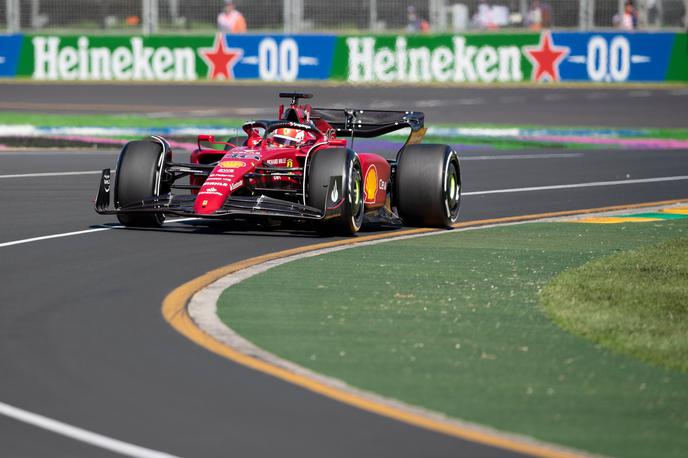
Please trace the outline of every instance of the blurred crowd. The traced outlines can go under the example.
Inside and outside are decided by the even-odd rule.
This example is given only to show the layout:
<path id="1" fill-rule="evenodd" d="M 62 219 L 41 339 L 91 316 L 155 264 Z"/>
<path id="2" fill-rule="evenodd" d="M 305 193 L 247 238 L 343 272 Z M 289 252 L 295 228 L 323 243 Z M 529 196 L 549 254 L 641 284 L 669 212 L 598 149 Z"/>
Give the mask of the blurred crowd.
<path id="1" fill-rule="evenodd" d="M 525 27 L 532 31 L 538 31 L 553 27 L 553 16 L 552 5 L 546 1 L 536 0 L 531 0 L 525 16 L 517 11 L 512 11 L 507 5 L 492 5 L 486 0 L 480 0 L 468 26 L 473 28 L 485 30 L 494 30 L 502 27 L 519 26 Z M 224 0 L 225 8 L 218 16 L 217 23 L 219 31 L 230 34 L 245 33 L 247 29 L 247 23 L 242 13 L 237 10 L 233 0 Z M 623 12 L 615 14 L 611 20 L 614 27 L 624 30 L 634 30 L 638 28 L 639 13 L 632 0 L 625 0 Z M 407 10 L 407 20 L 406 31 L 410 33 L 426 33 L 431 31 L 430 23 L 427 18 L 422 17 L 415 5 L 408 5 Z M 648 14 L 648 22 L 651 24 L 657 14 L 657 0 L 647 0 Z"/>
<path id="2" fill-rule="evenodd" d="M 19 30 L 40 30 L 49 28 L 74 29 L 94 27 L 109 29 L 125 28 L 134 29 L 153 23 L 145 33 L 180 30 L 196 30 L 202 33 L 214 28 L 223 33 L 234 34 L 253 32 L 285 31 L 289 33 L 321 31 L 325 32 L 380 31 L 418 33 L 460 32 L 469 30 L 524 29 L 535 31 L 553 28 L 581 29 L 616 28 L 624 30 L 675 28 L 688 28 L 688 0 L 621 0 L 559 0 L 384 0 L 368 0 L 326 3 L 321 0 L 159 0 L 155 2 L 136 0 L 24 0 L 15 2 L 21 7 L 17 26 Z M 9 3 L 0 0 L 0 19 Z M 155 13 L 140 8 L 144 5 L 156 5 Z"/>

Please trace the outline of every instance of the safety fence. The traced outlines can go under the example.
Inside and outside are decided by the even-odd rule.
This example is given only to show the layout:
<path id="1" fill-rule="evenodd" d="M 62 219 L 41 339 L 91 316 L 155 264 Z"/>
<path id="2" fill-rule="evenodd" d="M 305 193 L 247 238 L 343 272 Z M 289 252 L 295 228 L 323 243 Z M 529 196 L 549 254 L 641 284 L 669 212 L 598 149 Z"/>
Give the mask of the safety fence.
<path id="1" fill-rule="evenodd" d="M 233 5 L 244 17 L 249 32 L 318 33 L 378 33 L 423 32 L 440 33 L 478 30 L 560 28 L 589 30 L 624 26 L 625 0 L 350 0 L 334 2 L 319 0 L 234 0 Z M 39 33 L 103 33 L 107 34 L 204 33 L 217 29 L 217 18 L 226 8 L 224 0 L 0 0 L 0 31 Z M 688 24 L 688 0 L 634 0 L 633 26 L 644 31 L 664 28 L 685 28 Z"/>
<path id="2" fill-rule="evenodd" d="M 639 82 L 688 81 L 688 36 L 684 33 L 662 32 L 556 32 L 545 31 L 504 34 L 367 34 L 343 35 L 321 34 L 171 35 L 167 36 L 115 35 L 0 35 L 0 77 L 18 77 L 39 80 L 137 80 L 170 81 L 220 80 L 230 83 L 235 80 L 288 81 L 305 80 L 329 80 L 356 83 L 459 83 L 463 82 L 502 83 L 529 81 L 570 81 L 608 83 Z"/>

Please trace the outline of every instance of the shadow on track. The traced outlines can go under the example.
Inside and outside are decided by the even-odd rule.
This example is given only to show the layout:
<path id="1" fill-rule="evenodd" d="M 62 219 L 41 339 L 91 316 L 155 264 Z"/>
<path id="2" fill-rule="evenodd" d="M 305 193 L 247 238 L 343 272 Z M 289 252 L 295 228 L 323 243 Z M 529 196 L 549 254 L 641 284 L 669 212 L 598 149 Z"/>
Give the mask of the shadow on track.
<path id="1" fill-rule="evenodd" d="M 173 225 L 174 220 L 170 220 L 165 226 L 158 228 L 134 227 L 125 227 L 115 223 L 92 225 L 88 227 L 92 229 L 107 228 L 130 231 L 153 232 L 159 232 L 169 234 L 188 234 L 219 235 L 243 235 L 273 237 L 286 237 L 318 240 L 323 239 L 330 239 L 335 240 L 345 238 L 344 236 L 329 233 L 318 230 L 313 223 L 298 223 L 286 221 L 264 221 L 258 222 L 245 220 L 223 221 L 181 221 Z M 358 233 L 363 234 L 372 234 L 392 231 L 402 229 L 404 226 L 379 223 L 368 223 Z"/>

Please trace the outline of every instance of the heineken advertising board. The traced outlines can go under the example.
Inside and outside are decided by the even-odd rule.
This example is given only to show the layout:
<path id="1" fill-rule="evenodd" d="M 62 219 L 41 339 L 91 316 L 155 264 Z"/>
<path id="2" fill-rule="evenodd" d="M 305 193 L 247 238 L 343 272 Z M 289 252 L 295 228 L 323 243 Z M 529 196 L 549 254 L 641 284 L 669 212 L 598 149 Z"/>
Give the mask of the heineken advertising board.
<path id="1" fill-rule="evenodd" d="M 135 80 L 161 81 L 234 80 L 289 81 L 304 80 L 332 80 L 356 83 L 505 83 L 529 81 L 569 81 L 602 83 L 688 81 L 688 46 L 686 34 L 655 32 L 609 32 L 591 33 L 546 31 L 541 33 L 523 33 L 416 35 L 252 35 L 178 36 L 94 36 L 12 35 L 0 36 L 0 77 L 21 77 L 42 80 L 120 81 Z"/>
<path id="2" fill-rule="evenodd" d="M 482 35 L 402 36 L 365 36 L 343 37 L 339 39 L 332 78 L 358 82 L 495 82 L 518 82 L 530 79 L 531 63 L 524 57 L 523 48 L 537 43 L 538 36 L 533 34 L 515 35 Z"/>
<path id="3" fill-rule="evenodd" d="M 126 80 L 191 81 L 205 79 L 258 79 L 268 81 L 291 81 L 299 79 L 329 79 L 335 36 L 232 35 L 200 36 L 42 36 L 24 36 L 17 75 L 40 80 Z"/>
<path id="4" fill-rule="evenodd" d="M 605 33 L 553 32 L 546 31 L 541 33 L 389 36 L 362 36 L 342 37 L 338 39 L 332 78 L 354 82 L 481 82 L 485 83 L 502 82 L 543 81 L 637 82 L 688 81 L 688 51 L 685 34 L 665 33 Z"/>

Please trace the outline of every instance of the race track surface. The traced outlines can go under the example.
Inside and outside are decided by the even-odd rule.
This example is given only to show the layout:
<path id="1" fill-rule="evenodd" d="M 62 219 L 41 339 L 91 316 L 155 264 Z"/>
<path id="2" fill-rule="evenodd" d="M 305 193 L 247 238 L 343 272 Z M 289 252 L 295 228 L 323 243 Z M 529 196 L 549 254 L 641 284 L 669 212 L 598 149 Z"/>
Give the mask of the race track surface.
<path id="1" fill-rule="evenodd" d="M 161 230 L 114 230 L 1 248 L 0 269 L 3 280 L 3 306 L 0 310 L 0 374 L 0 401 L 131 442 L 183 456 L 263 456 L 278 453 L 285 456 L 445 456 L 461 451 L 472 456 L 503 456 L 507 453 L 428 432 L 353 409 L 225 361 L 186 341 L 162 320 L 159 307 L 164 296 L 176 286 L 215 267 L 255 255 L 321 241 L 309 234 L 235 231 L 228 227 L 178 223 Z M 688 174 L 686 152 L 581 151 L 577 158 L 467 160 L 463 162 L 466 192 L 542 185 Z M 45 234 L 85 229 L 94 224 L 111 223 L 114 219 L 93 214 L 90 205 L 98 175 L 0 179 L 0 204 L 5 214 L 0 243 Z M 528 213 L 687 197 L 685 181 L 598 188 L 534 192 L 465 197 L 463 220 Z M 98 456 L 100 451 L 0 417 L 3 455 L 12 456 Z M 0 153 L 2 174 L 27 172 L 27 160 L 42 172 L 92 170 L 113 165 L 115 154 L 53 153 Z"/>
<path id="2" fill-rule="evenodd" d="M 550 88 L 545 85 L 534 87 L 399 87 L 364 87 L 310 85 L 282 87 L 262 84 L 254 85 L 244 84 L 227 86 L 194 84 L 157 86 L 148 84 L 51 84 L 14 83 L 0 85 L 0 110 L 41 111 L 55 113 L 150 113 L 157 115 L 200 117 L 233 117 L 241 119 L 254 117 L 275 116 L 276 97 L 280 91 L 303 91 L 315 94 L 312 104 L 316 107 L 335 107 L 425 111 L 428 125 L 443 123 L 502 123 L 562 126 L 627 127 L 685 127 L 688 116 L 688 87 L 658 88 L 585 88 Z"/>
<path id="3" fill-rule="evenodd" d="M 388 456 L 510 456 L 514 453 L 448 437 L 361 411 L 245 368 L 207 352 L 175 332 L 161 317 L 161 301 L 173 288 L 212 269 L 252 256 L 326 240 L 307 232 L 263 231 L 218 224 L 172 223 L 159 230 L 109 230 L 9 246 L 3 243 L 34 237 L 87 229 L 117 222 L 114 218 L 99 216 L 91 210 L 99 175 L 1 178 L 5 175 L 50 172 L 94 171 L 114 165 L 117 152 L 37 151 L 4 151 L 0 153 L 0 276 L 2 280 L 0 314 L 0 402 L 144 447 L 186 457 L 251 456 L 313 457 Z M 644 150 L 556 150 L 472 152 L 463 155 L 464 192 L 688 175 L 688 151 Z M 465 196 L 462 206 L 462 221 L 495 217 L 682 198 L 688 198 L 686 180 Z M 63 437 L 0 415 L 0 457 L 79 457 L 116 456 L 110 452 Z M 540 123 L 534 110 L 510 121 Z M 277 89 L 260 87 L 254 96 L 267 99 Z M 44 102 L 46 98 L 25 96 L 24 100 Z M 636 116 L 635 125 L 644 125 L 645 116 Z M 159 94 L 172 89 L 144 88 Z M 83 101 L 96 104 L 98 99 L 84 96 Z M 108 86 L 108 90 L 127 90 L 132 88 Z M 155 104 L 164 105 L 168 101 L 153 98 Z M 131 103 L 120 96 L 117 103 Z M 400 89 L 394 97 L 406 97 Z"/>

